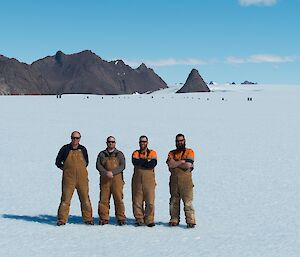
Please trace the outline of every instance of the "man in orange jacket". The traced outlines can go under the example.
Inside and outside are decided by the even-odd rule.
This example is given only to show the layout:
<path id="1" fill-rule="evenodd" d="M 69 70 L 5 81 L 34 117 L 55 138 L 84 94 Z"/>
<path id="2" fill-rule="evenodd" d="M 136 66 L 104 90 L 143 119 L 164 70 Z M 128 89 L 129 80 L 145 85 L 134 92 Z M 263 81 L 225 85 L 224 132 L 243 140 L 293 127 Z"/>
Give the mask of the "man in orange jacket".
<path id="1" fill-rule="evenodd" d="M 132 179 L 132 197 L 133 211 L 137 226 L 141 226 L 145 224 L 149 227 L 155 226 L 154 219 L 154 210 L 155 190 L 155 186 L 156 186 L 154 169 L 157 164 L 157 155 L 155 151 L 148 149 L 148 140 L 147 136 L 141 136 L 139 139 L 139 143 L 140 149 L 133 152 L 132 157 L 132 162 L 134 166 L 134 173 Z"/>
<path id="2" fill-rule="evenodd" d="M 194 228 L 196 224 L 195 217 L 195 213 L 192 202 L 193 200 L 193 190 L 192 171 L 194 167 L 194 151 L 190 148 L 186 148 L 185 138 L 183 134 L 178 134 L 176 137 L 176 149 L 169 152 L 167 160 L 167 164 L 171 173 L 169 187 L 170 185 L 170 194 L 171 194 L 169 206 L 170 208 L 170 214 L 171 218 L 169 224 L 171 226 L 177 226 L 180 221 L 180 200 L 182 199 L 184 206 L 184 210 L 186 219 L 187 227 L 190 228 Z"/>

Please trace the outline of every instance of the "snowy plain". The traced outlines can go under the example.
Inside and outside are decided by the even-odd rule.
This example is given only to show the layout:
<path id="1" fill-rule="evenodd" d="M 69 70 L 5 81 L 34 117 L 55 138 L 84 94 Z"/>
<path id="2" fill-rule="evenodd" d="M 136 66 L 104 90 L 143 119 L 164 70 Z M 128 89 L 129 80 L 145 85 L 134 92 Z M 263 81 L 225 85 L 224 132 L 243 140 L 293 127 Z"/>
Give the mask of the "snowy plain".
<path id="1" fill-rule="evenodd" d="M 124 257 L 147 256 L 256 257 L 300 257 L 300 86 L 255 85 L 251 86 L 213 86 L 211 93 L 175 94 L 173 88 L 146 95 L 105 96 L 85 95 L 63 95 L 60 100 L 53 96 L 0 96 L 0 133 L 1 137 L 0 152 L 0 257 L 51 257 L 120 256 Z M 111 224 L 104 226 L 85 226 L 82 222 L 78 197 L 75 192 L 72 200 L 69 223 L 62 227 L 56 227 L 56 215 L 61 193 L 61 171 L 54 166 L 55 158 L 60 147 L 70 141 L 70 132 L 78 129 L 82 135 L 81 143 L 87 147 L 90 160 L 89 169 L 90 193 L 95 221 L 98 222 L 97 207 L 99 195 L 99 176 L 95 166 L 97 154 L 104 149 L 106 136 L 113 135 L 117 138 L 117 147 L 124 152 L 126 159 L 124 198 L 128 225 L 120 227 L 115 224 L 113 203 L 111 203 Z M 196 212 L 197 225 L 195 229 L 186 229 L 182 211 L 181 226 L 172 228 L 168 227 L 169 174 L 165 161 L 169 150 L 174 148 L 174 140 L 177 133 L 186 134 L 187 146 L 195 150 L 195 168 L 193 172 L 194 188 L 194 205 Z M 156 200 L 155 227 L 135 227 L 131 205 L 131 178 L 132 174 L 131 153 L 138 148 L 138 137 L 144 133 L 149 139 L 149 146 L 158 153 Z"/>

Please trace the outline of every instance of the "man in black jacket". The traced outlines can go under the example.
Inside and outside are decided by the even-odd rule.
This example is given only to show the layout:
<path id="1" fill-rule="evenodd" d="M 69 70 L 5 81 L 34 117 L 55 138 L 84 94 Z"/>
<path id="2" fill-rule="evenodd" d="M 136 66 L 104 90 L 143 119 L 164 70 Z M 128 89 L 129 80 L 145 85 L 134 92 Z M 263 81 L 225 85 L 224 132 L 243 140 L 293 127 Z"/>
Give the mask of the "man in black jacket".
<path id="1" fill-rule="evenodd" d="M 81 203 L 81 207 L 82 215 L 85 224 L 90 225 L 94 225 L 92 214 L 92 208 L 89 196 L 88 180 L 88 176 L 87 167 L 89 162 L 88 158 L 88 154 L 86 148 L 79 144 L 81 137 L 80 133 L 78 131 L 74 131 L 71 135 L 71 143 L 64 145 L 60 150 L 57 156 L 55 164 L 59 168 L 63 171 L 62 182 L 62 193 L 60 205 L 58 211 L 58 217 L 57 226 L 65 225 L 67 221 L 69 213 L 71 199 L 75 189 L 76 189 Z"/>

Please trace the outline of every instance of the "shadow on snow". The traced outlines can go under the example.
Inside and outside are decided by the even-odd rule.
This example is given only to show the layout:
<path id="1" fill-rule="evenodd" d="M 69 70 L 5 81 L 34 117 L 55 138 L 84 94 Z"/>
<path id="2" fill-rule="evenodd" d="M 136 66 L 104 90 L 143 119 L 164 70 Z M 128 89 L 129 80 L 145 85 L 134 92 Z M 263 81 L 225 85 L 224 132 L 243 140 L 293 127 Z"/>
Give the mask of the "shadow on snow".
<path id="1" fill-rule="evenodd" d="M 3 213 L 2 218 L 7 219 L 21 220 L 23 221 L 40 223 L 41 224 L 51 225 L 56 226 L 57 218 L 57 216 L 43 214 L 41 215 L 34 216 L 22 215 L 4 214 Z M 78 216 L 70 215 L 68 219 L 68 224 L 83 224 L 82 216 Z M 135 226 L 135 219 L 130 218 L 126 218 L 126 225 L 130 225 Z M 117 225 L 117 221 L 115 217 L 111 217 L 109 221 L 110 226 L 111 225 Z M 169 224 L 165 222 L 157 222 L 154 224 L 162 226 L 168 226 L 169 228 Z M 95 224 L 98 224 L 99 219 L 94 218 L 95 222 Z M 179 225 L 179 227 L 186 227 L 183 225 Z"/>
<path id="2" fill-rule="evenodd" d="M 22 215 L 4 214 L 1 216 L 6 219 L 22 220 L 23 221 L 33 222 L 50 225 L 55 225 L 56 227 L 57 217 L 58 216 L 48 215 L 40 215 L 34 216 Z M 68 223 L 73 224 L 78 224 L 83 223 L 82 218 L 83 217 L 78 216 L 74 216 L 70 215 L 69 218 Z"/>

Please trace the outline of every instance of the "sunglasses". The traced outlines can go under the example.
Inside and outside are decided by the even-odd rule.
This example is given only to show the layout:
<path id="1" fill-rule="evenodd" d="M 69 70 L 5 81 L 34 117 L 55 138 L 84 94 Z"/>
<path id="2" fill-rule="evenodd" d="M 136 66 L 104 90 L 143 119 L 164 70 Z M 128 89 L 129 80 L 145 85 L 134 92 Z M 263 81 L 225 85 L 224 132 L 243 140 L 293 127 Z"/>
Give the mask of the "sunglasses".
<path id="1" fill-rule="evenodd" d="M 147 143 L 149 141 L 139 141 L 139 143 Z"/>
<path id="2" fill-rule="evenodd" d="M 107 143 L 115 143 L 115 141 L 107 141 Z"/>
<path id="3" fill-rule="evenodd" d="M 176 140 L 176 142 L 184 142 L 186 140 L 184 139 L 180 140 Z"/>
<path id="4" fill-rule="evenodd" d="M 79 137 L 71 137 L 72 140 L 76 140 L 75 139 L 79 140 L 81 138 Z"/>

